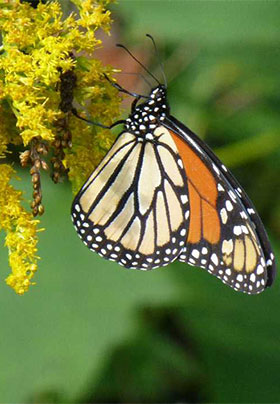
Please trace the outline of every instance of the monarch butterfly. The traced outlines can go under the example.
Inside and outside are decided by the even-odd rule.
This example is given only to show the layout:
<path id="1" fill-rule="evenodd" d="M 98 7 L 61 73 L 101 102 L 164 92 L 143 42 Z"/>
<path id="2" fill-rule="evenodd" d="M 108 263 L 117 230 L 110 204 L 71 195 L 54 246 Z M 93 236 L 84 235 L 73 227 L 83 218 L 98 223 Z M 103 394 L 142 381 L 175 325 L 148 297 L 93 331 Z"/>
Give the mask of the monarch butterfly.
<path id="1" fill-rule="evenodd" d="M 275 261 L 267 235 L 261 220 L 248 196 L 231 173 L 203 141 L 187 127 L 171 115 L 167 99 L 167 85 L 161 83 L 124 46 L 120 45 L 159 83 L 147 96 L 134 94 L 113 83 L 119 90 L 135 96 L 129 117 L 124 121 L 124 128 L 107 154 L 85 183 L 74 199 L 71 213 L 75 228 L 79 236 L 87 246 L 101 256 L 125 267 L 146 270 L 164 266 L 176 260 L 203 268 L 237 291 L 253 294 L 259 293 L 272 284 L 275 276 Z"/>

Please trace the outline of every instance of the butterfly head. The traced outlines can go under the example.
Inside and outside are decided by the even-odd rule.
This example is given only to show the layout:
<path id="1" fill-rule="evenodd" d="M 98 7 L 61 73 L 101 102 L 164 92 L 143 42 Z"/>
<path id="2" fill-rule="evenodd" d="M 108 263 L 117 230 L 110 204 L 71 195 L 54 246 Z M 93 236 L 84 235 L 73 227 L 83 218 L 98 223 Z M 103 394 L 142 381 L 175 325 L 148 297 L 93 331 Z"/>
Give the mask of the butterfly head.
<path id="1" fill-rule="evenodd" d="M 153 132 L 155 128 L 161 125 L 161 121 L 164 121 L 166 117 L 169 113 L 169 107 L 167 101 L 166 86 L 160 85 L 153 89 L 150 94 L 146 101 L 136 106 L 132 111 L 130 115 L 126 121 L 125 126 L 127 130 L 139 136 L 144 136 L 148 132 Z"/>

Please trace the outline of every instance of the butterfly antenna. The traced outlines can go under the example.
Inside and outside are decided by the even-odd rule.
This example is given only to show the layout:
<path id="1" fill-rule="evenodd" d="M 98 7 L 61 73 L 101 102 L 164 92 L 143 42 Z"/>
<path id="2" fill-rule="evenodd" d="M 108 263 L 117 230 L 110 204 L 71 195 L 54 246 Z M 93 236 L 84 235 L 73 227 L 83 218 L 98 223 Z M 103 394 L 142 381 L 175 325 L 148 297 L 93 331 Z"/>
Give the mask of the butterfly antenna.
<path id="1" fill-rule="evenodd" d="M 158 60 L 159 64 L 162 74 L 164 81 L 165 86 L 167 89 L 167 81 L 166 76 L 164 70 L 163 64 L 158 51 L 154 38 L 149 34 L 146 34 L 147 37 L 152 41 L 154 48 L 156 56 Z"/>
<path id="2" fill-rule="evenodd" d="M 137 62 L 151 77 L 160 85 L 161 85 L 161 84 L 157 78 L 140 62 L 124 45 L 120 44 L 116 44 L 116 46 L 122 48 Z"/>

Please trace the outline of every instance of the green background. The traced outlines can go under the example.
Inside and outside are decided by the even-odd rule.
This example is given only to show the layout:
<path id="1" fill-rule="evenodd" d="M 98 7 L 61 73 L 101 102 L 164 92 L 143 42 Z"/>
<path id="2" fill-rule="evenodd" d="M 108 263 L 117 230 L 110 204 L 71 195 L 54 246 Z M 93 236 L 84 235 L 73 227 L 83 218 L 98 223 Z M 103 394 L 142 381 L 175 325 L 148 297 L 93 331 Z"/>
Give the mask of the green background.
<path id="1" fill-rule="evenodd" d="M 177 263 L 148 273 L 127 270 L 92 253 L 80 242 L 70 221 L 71 192 L 69 183 L 54 185 L 48 177 L 43 176 L 43 191 L 46 210 L 41 223 L 46 230 L 40 234 L 39 254 L 42 258 L 34 287 L 24 297 L 19 297 L 2 282 L 0 286 L 0 402 L 76 402 L 280 402 L 280 328 L 279 283 L 277 278 L 272 288 L 257 296 L 238 294 L 202 270 Z M 148 32 L 154 36 L 160 50 L 169 84 L 169 98 L 173 114 L 204 138 L 231 169 L 248 192 L 263 219 L 276 254 L 279 258 L 280 214 L 280 116 L 279 112 L 280 92 L 280 1 L 121 1 L 112 7 L 113 17 L 120 33 L 120 40 L 130 47 L 140 46 L 151 53 L 151 67 L 160 77 L 150 44 L 144 35 Z M 8 275 L 7 250 L 0 247 L 1 279 Z M 31 188 L 26 171 L 17 187 L 26 190 L 26 199 L 30 198 Z"/>

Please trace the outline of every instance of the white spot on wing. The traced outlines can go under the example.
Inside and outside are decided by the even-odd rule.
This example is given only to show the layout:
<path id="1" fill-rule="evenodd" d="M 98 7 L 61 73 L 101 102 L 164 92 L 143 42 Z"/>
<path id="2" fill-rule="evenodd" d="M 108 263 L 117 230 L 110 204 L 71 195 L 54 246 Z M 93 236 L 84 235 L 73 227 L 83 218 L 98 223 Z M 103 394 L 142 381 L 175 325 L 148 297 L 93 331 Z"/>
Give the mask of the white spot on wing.
<path id="1" fill-rule="evenodd" d="M 184 203 L 188 202 L 188 196 L 186 195 L 181 195 L 181 197 L 180 197 L 183 204 L 186 204 Z"/>
<path id="2" fill-rule="evenodd" d="M 220 172 L 217 166 L 213 163 L 212 165 L 215 172 L 219 175 L 220 175 Z"/>
<path id="3" fill-rule="evenodd" d="M 227 224 L 226 223 L 228 219 L 228 216 L 225 208 L 222 208 L 220 212 L 220 214 L 222 221 L 223 224 Z"/>
<path id="4" fill-rule="evenodd" d="M 194 249 L 191 254 L 196 258 L 198 259 L 200 254 L 198 250 L 196 249 Z"/>
<path id="5" fill-rule="evenodd" d="M 233 232 L 234 234 L 238 236 L 241 235 L 242 231 L 242 230 L 241 226 L 236 225 L 235 227 L 234 225 Z"/>
<path id="6" fill-rule="evenodd" d="M 233 210 L 233 206 L 231 202 L 232 201 L 226 200 L 226 204 L 225 202 L 226 206 L 226 208 L 228 211 L 232 211 Z"/>
<path id="7" fill-rule="evenodd" d="M 211 256 L 211 260 L 217 267 L 218 263 L 218 258 L 216 254 L 214 252 Z"/>

